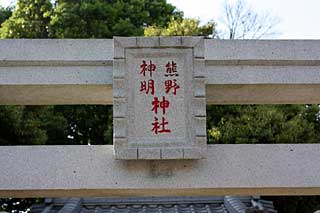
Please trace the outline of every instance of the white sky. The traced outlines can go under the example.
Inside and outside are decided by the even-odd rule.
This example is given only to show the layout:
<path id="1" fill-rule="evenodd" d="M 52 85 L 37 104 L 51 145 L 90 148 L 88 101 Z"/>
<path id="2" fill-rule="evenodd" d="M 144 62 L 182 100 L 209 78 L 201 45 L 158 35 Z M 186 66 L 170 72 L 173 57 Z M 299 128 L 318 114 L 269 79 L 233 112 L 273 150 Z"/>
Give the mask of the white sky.
<path id="1" fill-rule="evenodd" d="M 263 11 L 267 10 L 280 19 L 276 29 L 280 34 L 274 38 L 279 39 L 320 39 L 320 0 L 247 0 L 253 8 L 258 11 Z M 176 6 L 181 10 L 184 11 L 186 17 L 199 18 L 204 22 L 211 20 L 215 20 L 217 23 L 221 18 L 222 14 L 221 13 L 224 0 L 168 0 L 168 2 Z"/>
<path id="2" fill-rule="evenodd" d="M 281 39 L 320 39 L 320 0 L 247 0 L 255 10 L 260 11 L 267 10 L 279 18 L 280 22 L 276 29 L 280 34 L 274 38 Z M 223 0 L 166 0 L 176 6 L 185 13 L 185 17 L 199 18 L 202 22 L 206 22 L 210 20 L 215 20 L 217 23 L 221 17 L 222 6 Z M 0 0 L 0 5 L 7 6 L 15 0 Z"/>

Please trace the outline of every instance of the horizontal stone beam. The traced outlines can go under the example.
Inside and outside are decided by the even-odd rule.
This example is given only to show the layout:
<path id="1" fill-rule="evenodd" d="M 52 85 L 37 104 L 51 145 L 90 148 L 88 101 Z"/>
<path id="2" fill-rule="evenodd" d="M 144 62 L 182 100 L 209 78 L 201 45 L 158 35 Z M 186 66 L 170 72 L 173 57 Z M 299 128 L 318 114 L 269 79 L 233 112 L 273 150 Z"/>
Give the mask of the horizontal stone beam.
<path id="1" fill-rule="evenodd" d="M 112 145 L 96 146 L 28 146 L 0 147 L 0 197 L 60 197 L 73 196 L 77 197 L 104 196 L 162 196 L 221 195 L 320 195 L 320 189 L 320 144 L 287 144 L 233 145 L 209 145 L 207 159 L 199 160 L 176 160 L 154 161 L 128 161 L 114 160 Z"/>
<path id="2" fill-rule="evenodd" d="M 59 104 L 112 104 L 112 87 L 113 39 L 82 39 L 48 40 L 38 39 L 32 40 L 26 39 L 16 40 L 0 40 L 0 104 L 28 104 L 36 105 Z M 320 103 L 319 91 L 320 79 L 320 40 L 213 40 L 207 39 L 205 43 L 205 66 L 207 81 L 207 104 L 270 104 L 279 103 L 283 104 L 314 103 Z"/>

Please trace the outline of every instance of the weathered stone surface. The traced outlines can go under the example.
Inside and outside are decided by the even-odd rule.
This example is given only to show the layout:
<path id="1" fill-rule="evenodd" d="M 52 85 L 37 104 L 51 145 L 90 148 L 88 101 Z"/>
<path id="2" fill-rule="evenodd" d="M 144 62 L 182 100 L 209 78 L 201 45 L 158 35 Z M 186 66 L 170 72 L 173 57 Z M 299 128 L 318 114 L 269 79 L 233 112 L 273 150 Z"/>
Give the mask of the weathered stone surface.
<path id="1" fill-rule="evenodd" d="M 124 118 L 120 118 L 114 117 L 113 122 L 113 132 L 114 138 L 126 138 L 127 134 L 127 120 Z"/>
<path id="2" fill-rule="evenodd" d="M 124 59 L 114 59 L 113 62 L 113 78 L 124 78 L 125 76 L 125 69 L 124 67 L 125 63 Z"/>
<path id="3" fill-rule="evenodd" d="M 124 79 L 116 79 L 116 77 L 113 81 L 113 96 L 116 98 L 123 98 L 127 97 L 127 87 L 126 83 Z"/>
<path id="4" fill-rule="evenodd" d="M 138 159 L 138 152 L 137 148 L 127 148 L 119 147 L 115 149 L 114 148 L 114 153 L 115 159 L 124 160 L 134 160 Z"/>
<path id="5" fill-rule="evenodd" d="M 182 37 L 178 36 L 174 37 L 164 36 L 162 37 L 160 37 L 160 46 L 163 47 L 181 47 L 182 45 Z"/>
<path id="6" fill-rule="evenodd" d="M 137 47 L 159 47 L 160 45 L 160 38 L 158 37 L 137 37 Z"/>
<path id="7" fill-rule="evenodd" d="M 206 102 L 205 97 L 198 97 L 194 98 L 194 110 L 195 116 L 200 117 L 206 117 Z"/>
<path id="8" fill-rule="evenodd" d="M 162 159 L 182 159 L 183 157 L 183 148 L 164 148 L 166 149 L 162 149 L 161 156 L 162 154 Z"/>
<path id="9" fill-rule="evenodd" d="M 198 159 L 205 158 L 206 153 L 205 150 L 206 149 L 196 148 L 184 148 L 183 151 L 183 158 L 186 159 Z"/>
<path id="10" fill-rule="evenodd" d="M 0 104 L 37 105 L 64 104 L 112 104 L 112 94 L 113 72 L 112 64 L 113 56 L 113 39 L 63 39 L 59 40 L 51 39 L 10 39 L 8 40 L 0 40 Z M 320 87 L 320 42 L 316 40 L 294 40 L 282 41 L 272 40 L 268 41 L 242 40 L 232 41 L 205 39 L 205 56 L 206 96 L 207 104 L 274 104 L 278 103 L 287 104 L 320 103 L 319 93 Z M 126 44 L 128 46 L 135 44 L 136 40 L 133 40 Z"/>
<path id="11" fill-rule="evenodd" d="M 161 158 L 161 149 L 159 148 L 143 148 L 139 147 L 138 150 L 138 159 L 145 160 L 160 160 Z"/>
<path id="12" fill-rule="evenodd" d="M 122 118 L 127 116 L 127 111 L 128 111 L 126 102 L 126 98 L 114 98 L 113 101 L 113 107 L 118 109 L 116 110 L 114 110 L 113 113 L 113 117 L 122 117 Z"/>
<path id="13" fill-rule="evenodd" d="M 206 79 L 204 78 L 194 78 L 195 83 L 194 84 L 194 96 L 197 97 L 205 97 L 206 93 L 205 87 Z"/>
<path id="14" fill-rule="evenodd" d="M 196 127 L 199 124 L 197 116 L 206 116 L 205 90 L 205 79 L 204 72 L 198 70 L 204 70 L 204 60 L 199 60 L 194 54 L 196 48 L 200 51 L 201 46 L 203 51 L 203 39 L 199 38 L 187 37 L 184 42 L 184 37 L 139 37 L 130 39 L 137 42 L 135 47 L 127 40 L 122 43 L 122 38 L 119 39 L 115 38 L 115 48 L 120 48 L 125 54 L 123 59 L 115 59 L 114 68 L 114 105 L 114 117 L 121 117 L 128 122 L 121 122 L 126 130 L 126 136 L 114 128 L 115 144 L 117 137 L 123 137 L 127 139 L 127 146 L 134 144 L 138 150 L 138 159 L 183 159 L 183 148 L 187 147 L 190 149 L 197 148 L 196 136 L 200 127 L 205 129 L 200 133 L 206 135 L 206 126 L 201 123 L 201 126 Z M 186 47 L 182 44 L 187 41 L 191 41 Z M 119 127 L 119 120 L 113 128 Z M 201 78 L 195 78 L 199 73 L 201 74 Z M 122 149 L 116 145 L 115 149 Z M 196 76 L 194 72 L 199 72 Z M 127 97 L 121 99 L 118 97 Z M 165 150 L 169 147 L 169 151 Z"/>
<path id="15" fill-rule="evenodd" d="M 231 144 L 229 145 L 208 145 L 207 158 L 200 160 L 133 161 L 114 160 L 113 146 L 28 146 L 0 147 L 0 168 L 2 172 L 0 176 L 0 197 L 80 197 L 142 196 L 185 196 L 228 195 L 232 194 L 243 195 L 320 195 L 320 181 L 319 177 L 320 171 L 320 144 Z"/>

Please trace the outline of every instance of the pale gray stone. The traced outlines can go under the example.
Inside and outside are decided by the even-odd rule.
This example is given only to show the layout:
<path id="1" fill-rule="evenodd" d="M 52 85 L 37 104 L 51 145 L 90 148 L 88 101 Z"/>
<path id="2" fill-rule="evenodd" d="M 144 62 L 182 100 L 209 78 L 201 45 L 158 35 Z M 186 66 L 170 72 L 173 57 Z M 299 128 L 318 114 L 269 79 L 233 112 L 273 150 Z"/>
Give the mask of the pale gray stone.
<path id="1" fill-rule="evenodd" d="M 125 69 L 125 63 L 124 59 L 114 59 L 113 62 L 113 78 L 124 78 L 125 76 L 125 71 L 124 73 Z"/>
<path id="2" fill-rule="evenodd" d="M 0 104 L 15 104 L 22 105 L 26 104 L 37 105 L 64 104 L 112 104 L 112 64 L 113 54 L 112 39 L 18 39 L 0 40 Z M 205 39 L 205 67 L 207 75 L 206 82 L 208 93 L 206 97 L 208 104 L 270 104 L 275 103 L 287 104 L 320 103 L 319 91 L 320 75 L 319 68 L 320 48 L 319 41 L 313 40 L 265 41 L 261 40 L 237 41 Z"/>
<path id="3" fill-rule="evenodd" d="M 187 37 L 182 37 L 182 45 L 188 47 L 192 47 L 194 50 L 194 57 L 197 58 L 203 59 L 204 57 L 205 52 L 204 49 L 204 41 L 203 37 L 193 37 L 185 36 Z"/>
<path id="4" fill-rule="evenodd" d="M 133 47 L 137 46 L 137 37 L 114 37 L 114 40 L 117 46 L 113 47 L 116 48 L 124 48 Z"/>
<path id="5" fill-rule="evenodd" d="M 126 91 L 126 87 L 127 87 L 126 83 L 124 79 L 114 79 L 113 82 L 113 94 L 114 98 L 123 98 L 127 96 Z"/>
<path id="6" fill-rule="evenodd" d="M 183 151 L 184 155 L 184 159 L 200 159 L 205 157 L 203 150 L 199 148 L 184 148 Z"/>
<path id="7" fill-rule="evenodd" d="M 194 100 L 194 110 L 195 116 L 201 117 L 205 117 L 206 115 L 206 102 L 205 97 L 195 97 Z"/>
<path id="8" fill-rule="evenodd" d="M 113 58 L 116 59 L 124 59 L 124 56 L 125 52 L 124 48 L 119 40 L 115 39 L 114 40 L 113 45 L 114 43 L 113 50 Z"/>
<path id="9" fill-rule="evenodd" d="M 182 36 L 182 46 L 186 47 L 190 47 L 192 48 L 196 45 L 197 45 L 200 40 L 200 38 L 199 37 L 187 36 Z"/>
<path id="10" fill-rule="evenodd" d="M 158 148 L 138 148 L 138 159 L 146 160 L 150 160 L 155 159 L 153 160 L 160 159 L 161 159 L 161 150 L 160 148 L 156 149 Z"/>
<path id="11" fill-rule="evenodd" d="M 114 138 L 113 141 L 114 149 L 127 149 L 128 147 L 128 143 L 126 138 Z"/>
<path id="12" fill-rule="evenodd" d="M 114 117 L 113 120 L 113 134 L 114 138 L 118 138 L 116 137 L 122 138 L 126 138 L 127 136 L 127 120 L 124 118 L 120 118 Z"/>
<path id="13" fill-rule="evenodd" d="M 180 36 L 173 36 L 175 37 L 167 36 L 163 36 L 161 37 L 160 38 L 160 46 L 163 47 L 181 47 L 182 45 L 182 37 Z"/>
<path id="14" fill-rule="evenodd" d="M 66 62 L 88 62 L 92 61 L 99 62 L 97 61 L 103 62 L 110 61 L 112 64 L 113 54 L 113 39 L 0 39 L 0 63 L 12 61 L 13 62 L 42 62 L 49 63 L 54 61 L 59 63 Z"/>
<path id="15" fill-rule="evenodd" d="M 137 148 L 121 148 L 117 149 L 114 149 L 114 151 L 115 159 L 122 160 L 137 160 L 138 155 Z"/>
<path id="16" fill-rule="evenodd" d="M 137 44 L 137 38 L 135 37 L 114 37 L 114 59 L 123 59 L 124 57 L 125 52 L 125 48 L 131 47 L 135 47 Z"/>
<path id="17" fill-rule="evenodd" d="M 204 147 L 204 149 L 207 145 L 207 137 L 205 136 L 196 136 L 196 144 L 200 146 L 200 147 Z"/>
<path id="18" fill-rule="evenodd" d="M 192 81 L 192 65 L 186 63 L 186 56 L 192 57 L 191 50 L 181 49 L 163 50 L 162 54 L 158 57 L 152 56 L 159 54 L 159 50 L 151 49 L 147 49 L 143 50 L 139 49 L 135 50 L 131 49 L 127 51 L 128 56 L 126 60 L 128 64 L 127 66 L 128 74 L 128 78 L 132 82 L 129 86 L 130 95 L 128 97 L 129 109 L 129 122 L 128 135 L 129 141 L 136 141 L 140 143 L 142 147 L 147 146 L 152 146 L 157 147 L 161 144 L 164 144 L 170 141 L 174 144 L 192 143 L 192 139 L 188 135 L 188 129 L 192 129 L 192 126 L 187 126 L 187 122 L 185 122 L 186 116 L 192 114 L 191 110 L 192 102 L 192 89 L 194 88 L 188 86 Z M 156 71 L 152 74 L 155 84 L 155 88 L 156 90 L 154 95 L 147 94 L 143 90 L 141 93 L 141 81 L 146 81 L 146 84 L 150 78 L 150 75 L 147 71 L 146 77 L 140 76 L 139 71 L 140 65 L 145 58 L 147 58 L 146 62 L 149 63 L 151 59 L 157 67 Z M 165 82 L 167 79 L 172 80 L 172 77 L 165 77 L 165 65 L 173 60 L 176 62 L 179 76 L 175 77 L 180 88 L 176 90 L 176 95 L 172 95 L 173 89 L 167 95 L 165 92 Z M 162 101 L 163 97 L 170 101 L 170 107 L 166 108 L 165 117 L 161 108 L 159 108 L 157 115 L 152 109 L 152 102 L 156 97 L 160 101 Z M 163 133 L 156 134 L 152 131 L 153 127 L 152 123 L 158 122 L 160 126 L 161 122 L 163 117 L 168 124 L 165 128 L 171 130 L 171 134 Z M 188 61 L 188 63 L 192 62 L 192 58 Z M 137 70 L 136 72 L 132 72 L 131 70 Z"/>
<path id="19" fill-rule="evenodd" d="M 127 103 L 126 98 L 114 98 L 113 101 L 113 117 L 123 117 L 123 118 L 127 116 L 127 111 L 128 111 L 127 107 Z"/>
<path id="20" fill-rule="evenodd" d="M 160 45 L 160 37 L 137 37 L 137 46 L 140 47 L 159 47 Z"/>
<path id="21" fill-rule="evenodd" d="M 205 78 L 207 76 L 206 72 L 205 63 L 205 59 L 201 59 L 197 58 L 195 59 L 194 60 L 194 67 L 195 65 L 194 73 L 194 77 L 198 77 Z"/>
<path id="22" fill-rule="evenodd" d="M 200 127 L 196 116 L 203 116 L 205 121 L 206 112 L 205 93 L 205 80 L 203 74 L 201 79 L 194 78 L 195 68 L 201 74 L 204 67 L 204 60 L 199 60 L 194 64 L 195 59 L 194 48 L 204 40 L 201 38 L 188 38 L 193 45 L 188 44 L 190 48 L 181 48 L 181 37 L 164 38 L 160 37 L 147 37 L 149 38 L 137 37 L 137 48 L 131 48 L 126 50 L 124 59 L 120 61 L 126 64 L 115 63 L 116 69 L 123 68 L 125 79 L 114 79 L 114 92 L 115 102 L 120 108 L 114 107 L 114 114 L 128 121 L 122 123 L 123 127 L 126 131 L 127 145 L 130 146 L 134 145 L 138 148 L 139 158 L 146 159 L 160 159 L 162 148 L 165 152 L 167 147 L 171 150 L 163 154 L 163 159 L 183 159 L 183 152 L 181 151 L 184 147 L 197 146 L 196 137 L 199 133 L 200 128 L 207 127 L 201 122 Z M 175 64 L 176 73 L 166 73 L 166 66 Z M 128 97 L 125 101 L 117 100 L 117 97 Z M 162 101 L 167 101 L 168 106 L 161 108 L 163 105 Z M 146 65 L 146 70 L 141 71 L 141 64 Z M 205 128 L 201 133 L 202 137 L 206 135 Z M 171 83 L 171 88 L 167 89 L 168 83 Z M 160 47 L 160 39 L 163 45 L 169 45 Z M 150 70 L 150 66 L 154 66 L 154 70 Z M 194 99 L 197 95 L 202 99 Z M 152 104 L 158 101 L 156 107 Z M 178 48 L 173 47 L 178 44 Z M 173 149 L 180 149 L 180 151 L 174 150 Z"/>
<path id="23" fill-rule="evenodd" d="M 196 122 L 194 129 L 195 127 L 196 135 L 197 136 L 206 136 L 206 117 L 195 117 L 195 124 Z"/>
<path id="24" fill-rule="evenodd" d="M 206 94 L 204 93 L 206 92 L 205 87 L 206 79 L 204 78 L 194 78 L 194 88 L 195 86 L 194 91 L 195 97 L 205 97 Z"/>
<path id="25" fill-rule="evenodd" d="M 183 159 L 183 148 L 162 148 L 161 151 L 161 158 L 164 159 Z"/>
<path id="26" fill-rule="evenodd" d="M 181 195 L 189 196 L 194 195 L 222 195 L 220 193 L 244 195 L 257 193 L 267 195 L 275 195 L 320 194 L 319 172 L 320 168 L 320 144 L 217 144 L 208 146 L 207 159 L 195 160 L 141 161 L 122 161 L 114 159 L 113 145 L 71 146 L 0 146 L 0 168 L 2 172 L 0 179 L 0 197 L 61 197 L 65 196 L 72 197 L 80 196 L 85 197 L 99 197 L 112 194 L 114 196 L 132 196 L 133 192 L 137 196 L 147 195 L 151 196 L 160 195 L 172 196 Z M 170 177 L 162 175 L 167 171 L 172 171 Z M 160 172 L 150 172 L 155 170 Z"/>
<path id="27" fill-rule="evenodd" d="M 260 63 L 263 61 L 267 62 L 270 64 L 275 61 L 280 61 L 285 62 L 291 61 L 292 63 L 295 61 L 299 61 L 306 65 L 311 62 L 318 61 L 320 60 L 320 44 L 319 40 L 227 40 L 205 39 L 205 50 L 206 60 L 211 61 L 211 60 L 220 61 L 233 61 L 237 60 L 244 61 L 250 60 L 251 62 Z"/>

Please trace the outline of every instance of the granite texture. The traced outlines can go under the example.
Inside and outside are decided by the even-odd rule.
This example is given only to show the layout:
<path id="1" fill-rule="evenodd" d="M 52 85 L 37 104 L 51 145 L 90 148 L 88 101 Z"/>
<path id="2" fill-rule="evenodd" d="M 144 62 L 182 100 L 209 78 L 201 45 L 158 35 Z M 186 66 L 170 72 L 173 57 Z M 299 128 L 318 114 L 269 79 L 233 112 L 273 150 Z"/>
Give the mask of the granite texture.
<path id="1" fill-rule="evenodd" d="M 17 146 L 11 147 L 1 146 L 0 151 L 0 166 L 2 173 L 0 177 L 0 197 L 53 197 L 74 196 L 78 197 L 109 196 L 189 196 L 238 195 L 320 195 L 320 169 L 319 165 L 320 157 L 320 144 L 244 144 L 240 145 L 231 144 L 229 145 L 208 145 L 207 158 L 200 160 L 166 160 L 122 161 L 114 159 L 112 145 L 102 146 Z"/>
<path id="2" fill-rule="evenodd" d="M 285 103 L 290 104 L 319 103 L 320 65 L 320 40 L 224 40 L 204 39 L 204 57 L 194 59 L 195 66 L 200 67 L 195 70 L 195 77 L 206 76 L 206 98 L 207 104 L 267 104 Z M 114 52 L 113 39 L 2 39 L 0 43 L 0 104 L 37 105 L 64 104 L 112 104 L 113 62 L 117 64 L 124 60 L 124 50 L 118 58 Z M 171 47 L 178 47 L 183 44 L 189 46 L 194 42 L 183 42 L 182 37 L 159 37 L 160 48 Z M 123 45 L 130 47 L 137 46 L 137 39 L 121 38 Z M 114 78 L 123 77 L 124 73 L 115 72 Z M 114 43 L 115 47 L 122 47 L 120 43 Z"/>
<path id="3" fill-rule="evenodd" d="M 115 51 L 114 56 L 113 80 L 114 110 L 114 129 L 115 159 L 131 159 L 123 153 L 133 156 L 133 159 L 157 160 L 164 159 L 199 159 L 205 156 L 206 143 L 197 143 L 197 137 L 206 137 L 206 123 L 201 121 L 206 119 L 205 83 L 204 60 L 201 55 L 204 51 L 203 39 L 199 37 L 135 37 L 129 38 L 115 37 L 114 42 Z M 117 146 L 117 138 L 126 138 L 127 146 Z M 175 67 L 176 72 L 167 74 L 166 68 L 168 64 Z M 134 147 L 138 150 L 137 158 L 131 151 L 125 152 L 130 147 Z M 147 69 L 142 71 L 141 65 L 145 65 Z M 172 87 L 167 89 L 167 83 L 171 83 Z M 199 150 L 204 151 L 200 155 Z M 153 128 L 158 128 L 159 132 Z M 163 107 L 166 102 L 167 106 Z M 161 132 L 163 130 L 168 132 Z"/>

